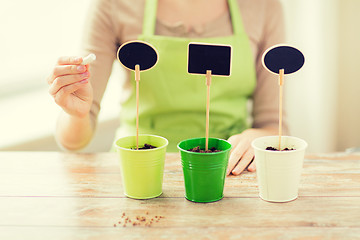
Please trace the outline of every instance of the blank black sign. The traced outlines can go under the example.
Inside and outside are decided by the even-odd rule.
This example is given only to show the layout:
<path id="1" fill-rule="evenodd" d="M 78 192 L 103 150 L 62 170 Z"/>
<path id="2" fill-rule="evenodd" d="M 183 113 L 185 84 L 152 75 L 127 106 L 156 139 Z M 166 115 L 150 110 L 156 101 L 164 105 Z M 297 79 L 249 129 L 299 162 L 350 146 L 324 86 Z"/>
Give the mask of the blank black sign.
<path id="1" fill-rule="evenodd" d="M 211 70 L 213 75 L 229 76 L 231 67 L 231 46 L 221 45 L 211 45 L 194 43 L 190 43 L 188 49 L 188 72 L 194 74 L 206 74 L 206 70 Z"/>
<path id="2" fill-rule="evenodd" d="M 280 69 L 284 69 L 284 74 L 290 74 L 295 72 L 299 70 L 303 65 L 305 61 L 304 55 L 297 49 L 293 47 L 284 45 L 282 46 L 276 46 L 266 51 L 263 57 L 263 63 L 266 68 L 273 73 L 278 74 Z"/>
<path id="3" fill-rule="evenodd" d="M 131 70 L 135 70 L 135 65 L 140 65 L 140 71 L 147 70 L 151 68 L 156 64 L 158 60 L 158 56 L 156 50 L 150 45 L 144 42 L 140 41 L 132 41 L 122 45 L 118 50 L 118 59 L 123 66 Z"/>

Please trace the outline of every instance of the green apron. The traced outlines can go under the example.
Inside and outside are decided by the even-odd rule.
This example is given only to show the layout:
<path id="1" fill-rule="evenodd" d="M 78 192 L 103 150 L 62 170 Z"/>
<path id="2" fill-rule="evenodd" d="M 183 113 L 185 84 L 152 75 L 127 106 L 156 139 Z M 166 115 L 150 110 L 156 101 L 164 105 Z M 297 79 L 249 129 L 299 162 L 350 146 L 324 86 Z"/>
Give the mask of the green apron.
<path id="1" fill-rule="evenodd" d="M 176 147 L 181 140 L 197 137 L 205 137 L 206 119 L 206 84 L 205 75 L 191 75 L 187 73 L 187 50 L 189 42 L 198 42 L 222 44 L 230 44 L 233 48 L 231 77 L 212 76 L 210 108 L 210 121 L 209 136 L 226 139 L 232 135 L 240 133 L 248 127 L 247 118 L 247 100 L 252 95 L 256 82 L 256 77 L 253 57 L 249 40 L 245 32 L 237 3 L 237 0 L 228 0 L 233 28 L 233 35 L 224 37 L 193 39 L 154 35 L 156 19 L 157 0 L 147 0 L 145 7 L 143 32 L 138 39 L 150 43 L 158 50 L 159 60 L 156 66 L 148 71 L 141 72 L 139 114 L 139 134 L 150 134 L 162 136 L 169 140 L 168 151 L 173 152 L 178 151 Z M 135 135 L 136 111 L 135 87 L 133 87 L 133 93 L 123 105 L 121 113 L 121 125 L 117 132 L 117 137 Z M 130 83 L 134 85 L 134 75 L 132 75 Z"/>

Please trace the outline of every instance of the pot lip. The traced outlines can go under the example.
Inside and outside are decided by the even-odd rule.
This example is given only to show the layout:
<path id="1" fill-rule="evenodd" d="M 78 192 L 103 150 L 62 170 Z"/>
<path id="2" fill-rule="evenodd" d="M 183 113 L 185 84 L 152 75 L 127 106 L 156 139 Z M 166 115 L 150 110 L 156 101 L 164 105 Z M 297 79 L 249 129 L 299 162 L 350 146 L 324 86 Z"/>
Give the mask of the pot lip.
<path id="1" fill-rule="evenodd" d="M 223 153 L 231 150 L 232 148 L 232 144 L 226 140 L 224 139 L 219 138 L 209 137 L 209 139 L 214 139 L 224 141 L 230 144 L 230 148 L 225 150 L 223 150 L 219 152 L 204 153 L 196 152 L 192 152 L 187 150 L 180 147 L 180 145 L 182 142 L 190 140 L 205 139 L 205 137 L 195 137 L 197 138 L 193 138 L 185 139 L 181 141 L 177 144 L 177 148 L 182 152 L 190 154 L 203 155 L 214 155 Z"/>
<path id="2" fill-rule="evenodd" d="M 151 149 L 142 149 L 141 152 L 146 152 L 157 151 L 163 149 L 167 147 L 169 142 L 168 141 L 166 138 L 161 136 L 149 134 L 139 134 L 139 138 L 141 136 L 147 136 L 151 137 L 160 138 L 164 139 L 166 142 L 165 144 L 159 147 L 158 147 Z M 115 143 L 119 140 L 123 138 L 137 137 L 134 135 L 128 135 L 130 136 L 125 136 L 117 138 L 114 142 L 114 144 L 115 148 L 127 151 L 134 152 L 138 152 L 139 150 L 122 147 L 119 146 Z"/>
<path id="3" fill-rule="evenodd" d="M 300 148 L 294 149 L 296 150 L 286 151 L 274 151 L 268 150 L 255 146 L 254 142 L 256 141 L 260 141 L 263 139 L 275 138 L 279 138 L 279 136 L 274 136 L 274 135 L 272 136 L 265 136 L 254 139 L 251 143 L 251 145 L 255 150 L 259 150 L 265 152 L 275 154 L 288 154 L 296 152 L 304 151 L 307 148 L 308 144 L 306 141 L 300 138 L 293 136 L 282 136 L 282 138 L 288 138 L 295 139 L 299 141 L 304 143 L 304 146 Z"/>

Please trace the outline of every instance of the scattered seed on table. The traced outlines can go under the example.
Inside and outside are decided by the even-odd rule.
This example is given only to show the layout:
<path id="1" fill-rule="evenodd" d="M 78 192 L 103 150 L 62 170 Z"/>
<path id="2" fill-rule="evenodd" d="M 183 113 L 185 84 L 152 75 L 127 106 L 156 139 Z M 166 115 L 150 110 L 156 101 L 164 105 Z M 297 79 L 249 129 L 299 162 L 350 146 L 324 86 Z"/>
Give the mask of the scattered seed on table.
<path id="1" fill-rule="evenodd" d="M 123 224 L 122 227 L 126 227 L 128 225 L 126 224 L 131 224 L 133 226 L 140 226 L 151 227 L 152 224 L 156 222 L 156 223 L 160 221 L 162 218 L 166 218 L 164 216 L 158 215 L 155 216 L 151 218 L 149 215 L 149 211 L 145 211 L 145 215 L 144 216 L 138 215 L 132 219 L 131 216 L 126 216 L 126 214 L 127 213 L 123 212 L 121 218 L 123 219 L 114 224 L 114 227 L 116 227 L 118 223 L 119 225 Z"/>

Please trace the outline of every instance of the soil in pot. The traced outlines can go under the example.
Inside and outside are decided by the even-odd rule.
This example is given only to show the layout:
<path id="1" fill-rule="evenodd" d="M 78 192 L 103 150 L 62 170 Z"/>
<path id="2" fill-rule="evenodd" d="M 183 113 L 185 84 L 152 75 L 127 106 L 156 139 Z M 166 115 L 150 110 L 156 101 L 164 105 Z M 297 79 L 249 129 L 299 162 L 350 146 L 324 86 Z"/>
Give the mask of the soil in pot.
<path id="1" fill-rule="evenodd" d="M 297 149 L 291 148 L 285 148 L 281 150 L 279 150 L 276 148 L 270 146 L 266 148 L 266 150 L 275 151 L 290 151 L 295 150 Z"/>
<path id="2" fill-rule="evenodd" d="M 222 150 L 218 150 L 214 147 L 211 148 L 207 150 L 201 149 L 200 150 L 200 146 L 196 146 L 198 147 L 195 147 L 191 149 L 187 150 L 192 152 L 207 153 L 219 152 Z"/>
<path id="3" fill-rule="evenodd" d="M 147 144 L 145 143 L 143 147 L 139 147 L 138 150 L 145 150 L 157 148 L 158 147 L 152 146 L 154 145 Z M 136 147 L 131 148 L 134 150 L 137 150 Z"/>

